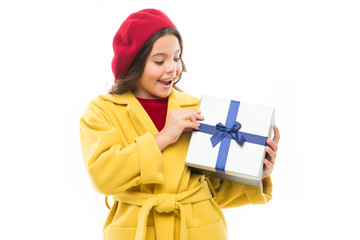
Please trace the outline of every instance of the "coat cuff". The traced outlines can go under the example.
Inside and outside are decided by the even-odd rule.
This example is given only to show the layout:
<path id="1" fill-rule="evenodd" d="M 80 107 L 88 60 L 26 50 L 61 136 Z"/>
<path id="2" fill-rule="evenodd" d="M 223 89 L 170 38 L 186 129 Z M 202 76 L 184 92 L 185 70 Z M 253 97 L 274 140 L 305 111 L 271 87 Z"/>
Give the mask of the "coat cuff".
<path id="1" fill-rule="evenodd" d="M 139 154 L 140 168 L 141 182 L 144 184 L 154 183 L 157 184 L 163 183 L 164 178 L 162 172 L 161 173 L 162 167 L 162 155 L 160 150 L 152 134 L 149 132 L 135 139 L 138 145 Z"/>
<path id="2" fill-rule="evenodd" d="M 261 184 L 260 187 L 255 187 L 247 185 L 245 185 L 245 192 L 248 199 L 251 204 L 264 204 L 271 200 L 272 198 L 272 182 L 270 177 L 264 178 Z"/>

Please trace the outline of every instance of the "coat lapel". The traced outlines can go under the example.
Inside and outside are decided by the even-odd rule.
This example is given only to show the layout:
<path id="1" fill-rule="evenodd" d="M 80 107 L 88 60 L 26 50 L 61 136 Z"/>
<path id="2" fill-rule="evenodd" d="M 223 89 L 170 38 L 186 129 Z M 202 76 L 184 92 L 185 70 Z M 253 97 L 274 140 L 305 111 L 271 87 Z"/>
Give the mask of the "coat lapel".
<path id="1" fill-rule="evenodd" d="M 133 93 L 129 91 L 123 94 L 111 94 L 101 95 L 100 98 L 113 102 L 113 103 L 126 106 L 126 109 L 133 124 L 139 134 L 142 135 L 149 131 L 155 136 L 158 132 L 158 131 L 155 125 L 140 103 L 133 94 Z M 179 91 L 173 88 L 169 97 L 167 115 L 168 116 L 169 112 L 173 110 L 178 110 L 186 108 L 197 109 L 200 103 L 200 99 L 194 97 Z"/>
<path id="2" fill-rule="evenodd" d="M 110 101 L 116 104 L 125 106 L 128 113 L 131 121 L 134 127 L 140 136 L 146 133 L 146 132 L 150 132 L 154 135 L 158 133 L 158 131 L 156 127 L 147 113 L 140 103 L 133 94 L 132 92 L 128 92 L 120 95 L 118 94 L 110 94 L 99 96 L 102 98 Z"/>
<path id="3" fill-rule="evenodd" d="M 185 93 L 179 91 L 173 88 L 169 97 L 169 102 L 168 104 L 169 110 L 178 110 L 187 108 L 190 109 L 194 109 L 192 110 L 198 109 L 199 105 L 201 100 Z"/>

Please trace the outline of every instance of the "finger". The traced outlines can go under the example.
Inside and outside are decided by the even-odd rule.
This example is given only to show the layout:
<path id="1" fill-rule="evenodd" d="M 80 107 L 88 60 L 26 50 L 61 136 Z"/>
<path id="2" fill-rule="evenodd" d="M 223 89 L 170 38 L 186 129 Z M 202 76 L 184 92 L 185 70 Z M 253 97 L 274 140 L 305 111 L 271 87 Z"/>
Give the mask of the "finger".
<path id="1" fill-rule="evenodd" d="M 189 132 L 193 131 L 193 128 L 186 128 L 182 131 L 185 132 Z"/>
<path id="2" fill-rule="evenodd" d="M 191 129 L 189 130 L 194 129 L 199 130 L 200 125 L 199 123 L 195 121 L 196 122 L 189 121 L 185 121 L 183 129 L 185 130 L 187 129 Z"/>
<path id="3" fill-rule="evenodd" d="M 196 115 L 196 112 L 194 110 L 188 109 L 186 109 L 184 110 L 182 115 L 183 119 L 187 120 L 191 120 L 191 117 Z"/>
<path id="4" fill-rule="evenodd" d="M 200 115 L 201 114 L 196 114 L 195 116 L 197 120 L 204 120 L 204 116 Z"/>
<path id="5" fill-rule="evenodd" d="M 184 112 L 183 118 L 186 120 L 190 120 L 192 122 L 197 122 L 197 120 L 204 120 L 204 117 L 196 112 L 195 110 L 191 110 Z"/>
<path id="6" fill-rule="evenodd" d="M 278 148 L 277 144 L 272 140 L 268 138 L 266 142 L 268 146 L 272 148 L 273 151 L 277 152 Z"/>
<path id="7" fill-rule="evenodd" d="M 274 124 L 273 128 L 274 130 L 274 136 L 273 141 L 277 144 L 279 143 L 280 135 L 280 133 L 278 127 Z"/>
<path id="8" fill-rule="evenodd" d="M 196 117 L 195 113 L 194 113 L 190 115 L 190 121 L 194 123 L 197 123 Z"/>
<path id="9" fill-rule="evenodd" d="M 275 163 L 276 153 L 276 152 L 272 150 L 269 146 L 266 146 L 266 151 L 268 154 L 268 160 L 272 162 L 273 164 Z"/>
<path id="10" fill-rule="evenodd" d="M 271 173 L 273 169 L 274 164 L 269 161 L 268 159 L 264 159 L 265 169 L 263 170 Z"/>
<path id="11" fill-rule="evenodd" d="M 197 120 L 204 120 L 204 116 L 200 115 L 201 114 L 201 110 L 199 109 L 194 111 L 197 113 L 195 115 Z"/>

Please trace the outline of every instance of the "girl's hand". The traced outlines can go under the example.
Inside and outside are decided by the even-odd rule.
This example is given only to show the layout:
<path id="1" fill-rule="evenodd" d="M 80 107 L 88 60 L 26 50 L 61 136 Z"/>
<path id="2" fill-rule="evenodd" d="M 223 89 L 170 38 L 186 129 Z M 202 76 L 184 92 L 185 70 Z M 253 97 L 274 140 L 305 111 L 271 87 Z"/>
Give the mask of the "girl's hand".
<path id="1" fill-rule="evenodd" d="M 267 145 L 265 148 L 267 155 L 264 161 L 265 166 L 263 174 L 263 179 L 269 176 L 273 170 L 275 162 L 276 157 L 276 153 L 278 149 L 278 145 L 280 137 L 279 129 L 278 129 L 276 125 L 275 124 L 273 128 L 274 130 L 274 136 L 273 140 L 267 139 Z"/>
<path id="2" fill-rule="evenodd" d="M 190 131 L 193 129 L 197 129 L 198 131 L 200 125 L 196 120 L 202 120 L 205 118 L 199 114 L 202 112 L 198 110 L 182 109 L 184 110 L 174 110 L 169 113 L 167 120 L 163 129 L 159 133 L 154 136 L 157 143 L 161 151 L 171 144 L 175 143 L 179 138 L 183 132 Z"/>

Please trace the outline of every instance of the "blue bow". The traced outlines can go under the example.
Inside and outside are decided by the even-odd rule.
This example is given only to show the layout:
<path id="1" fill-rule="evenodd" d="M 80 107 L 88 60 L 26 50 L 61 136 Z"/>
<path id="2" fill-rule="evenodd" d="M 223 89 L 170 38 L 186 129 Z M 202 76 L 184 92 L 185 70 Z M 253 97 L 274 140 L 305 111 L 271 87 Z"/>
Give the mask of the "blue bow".
<path id="1" fill-rule="evenodd" d="M 231 128 L 228 128 L 221 123 L 216 124 L 216 131 L 212 137 L 210 139 L 213 147 L 214 147 L 224 138 L 228 135 L 241 145 L 242 144 L 246 141 L 245 137 L 240 133 L 238 131 L 241 127 L 242 126 L 239 122 L 235 121 L 234 122 Z"/>

